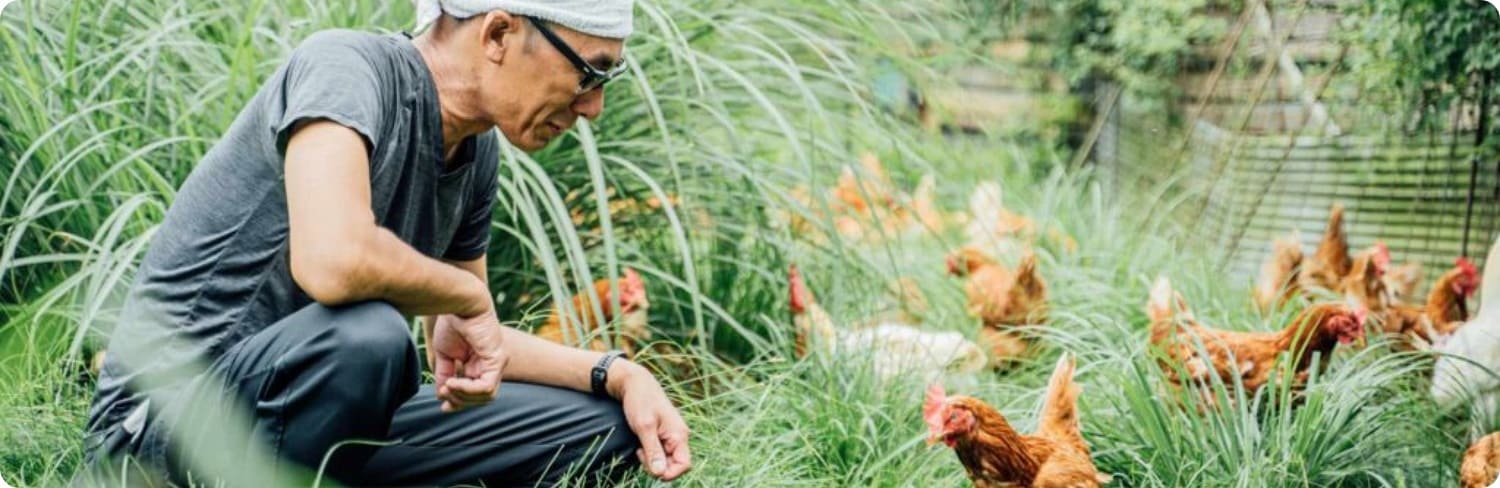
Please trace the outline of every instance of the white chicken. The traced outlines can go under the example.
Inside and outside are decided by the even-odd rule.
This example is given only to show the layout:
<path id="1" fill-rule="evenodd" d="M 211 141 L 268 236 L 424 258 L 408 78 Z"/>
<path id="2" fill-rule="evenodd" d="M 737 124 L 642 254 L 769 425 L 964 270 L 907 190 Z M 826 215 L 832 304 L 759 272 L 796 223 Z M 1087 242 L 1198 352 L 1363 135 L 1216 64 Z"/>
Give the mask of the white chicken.
<path id="1" fill-rule="evenodd" d="M 1439 354 L 1435 367 L 1431 395 L 1440 406 L 1451 407 L 1467 403 L 1481 419 L 1490 419 L 1500 411 L 1500 265 L 1495 260 L 1500 258 L 1500 238 L 1497 239 L 1487 254 L 1480 287 L 1480 307 L 1477 315 L 1434 348 Z"/>
<path id="2" fill-rule="evenodd" d="M 1019 255 L 1028 249 L 1036 231 L 1034 222 L 1030 219 L 1007 210 L 1003 202 L 1003 190 L 999 182 L 987 181 L 977 185 L 970 199 L 970 208 L 971 218 L 965 229 L 965 236 L 970 247 L 990 250 L 994 255 L 1006 256 Z"/>
<path id="3" fill-rule="evenodd" d="M 797 269 L 794 265 L 789 270 L 789 304 L 794 320 L 797 358 L 801 358 L 819 351 L 850 357 L 861 356 L 868 357 L 872 373 L 883 382 L 908 374 L 925 382 L 931 382 L 945 375 L 970 375 L 980 372 L 985 367 L 986 359 L 980 347 L 957 332 L 924 331 L 906 324 L 883 322 L 852 330 L 842 330 L 834 325 L 832 319 L 816 302 Z"/>

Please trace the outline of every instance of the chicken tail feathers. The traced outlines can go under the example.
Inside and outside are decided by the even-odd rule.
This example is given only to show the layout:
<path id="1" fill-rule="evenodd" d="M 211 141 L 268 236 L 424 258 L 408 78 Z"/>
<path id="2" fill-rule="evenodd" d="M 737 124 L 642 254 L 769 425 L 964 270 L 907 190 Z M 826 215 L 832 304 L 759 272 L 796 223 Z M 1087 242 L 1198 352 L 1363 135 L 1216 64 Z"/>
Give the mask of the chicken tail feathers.
<path id="1" fill-rule="evenodd" d="M 1154 323 L 1165 322 L 1170 320 L 1181 313 L 1185 314 L 1188 310 L 1185 302 L 1172 286 L 1169 279 L 1164 276 L 1159 276 L 1154 283 L 1150 293 L 1146 311 L 1149 319 Z"/>
<path id="2" fill-rule="evenodd" d="M 1343 225 L 1344 209 L 1342 203 L 1336 203 L 1331 207 L 1329 218 L 1324 235 L 1325 240 L 1343 239 Z"/>
<path id="3" fill-rule="evenodd" d="M 1081 391 L 1080 387 L 1074 380 L 1075 361 L 1071 353 L 1064 353 L 1059 359 L 1049 381 L 1044 402 L 1040 412 L 1038 433 L 1046 437 L 1082 441 L 1077 408 L 1077 399 Z"/>

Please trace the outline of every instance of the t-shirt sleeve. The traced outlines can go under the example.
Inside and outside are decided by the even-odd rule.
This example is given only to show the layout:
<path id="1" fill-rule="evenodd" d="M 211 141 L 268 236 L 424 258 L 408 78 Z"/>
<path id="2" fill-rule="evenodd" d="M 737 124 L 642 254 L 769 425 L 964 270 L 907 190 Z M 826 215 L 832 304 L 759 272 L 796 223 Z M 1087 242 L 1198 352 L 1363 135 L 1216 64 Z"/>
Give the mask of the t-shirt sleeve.
<path id="1" fill-rule="evenodd" d="M 444 259 L 456 261 L 469 261 L 485 255 L 490 237 L 492 210 L 498 188 L 498 136 L 492 131 L 479 137 L 476 144 L 475 159 L 472 164 L 477 164 L 465 212 L 454 237 L 443 256 Z"/>
<path id="2" fill-rule="evenodd" d="M 385 99 L 379 74 L 371 60 L 367 41 L 349 33 L 328 30 L 311 36 L 295 49 L 281 72 L 278 93 L 268 98 L 270 131 L 275 135 L 277 153 L 284 156 L 292 132 L 300 122 L 325 119 L 352 129 L 364 139 L 368 154 L 381 143 L 380 130 L 386 116 L 381 101 Z"/>

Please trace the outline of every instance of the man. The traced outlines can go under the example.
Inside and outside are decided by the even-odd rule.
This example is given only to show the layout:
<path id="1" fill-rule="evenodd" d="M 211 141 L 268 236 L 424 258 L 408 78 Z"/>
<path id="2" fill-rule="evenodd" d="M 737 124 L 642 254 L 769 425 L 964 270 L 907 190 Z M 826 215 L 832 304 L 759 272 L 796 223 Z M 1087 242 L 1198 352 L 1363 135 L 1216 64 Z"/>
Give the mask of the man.
<path id="1" fill-rule="evenodd" d="M 553 344 L 499 324 L 488 292 L 485 256 L 499 159 L 498 133 L 521 150 L 537 150 L 570 128 L 578 116 L 594 118 L 603 110 L 602 84 L 621 72 L 623 40 L 632 31 L 631 0 L 422 0 L 417 7 L 426 30 L 418 37 L 330 31 L 310 36 L 266 83 L 184 183 L 150 245 L 111 341 L 87 427 L 86 453 L 92 464 L 127 457 L 176 481 L 204 481 L 203 465 L 223 469 L 267 453 L 276 468 L 295 466 L 353 484 L 414 485 L 482 483 L 488 486 L 533 485 L 639 462 L 654 477 L 671 481 L 691 468 L 687 426 L 650 373 L 626 360 Z M 406 316 L 421 316 L 436 384 L 423 386 Z"/>

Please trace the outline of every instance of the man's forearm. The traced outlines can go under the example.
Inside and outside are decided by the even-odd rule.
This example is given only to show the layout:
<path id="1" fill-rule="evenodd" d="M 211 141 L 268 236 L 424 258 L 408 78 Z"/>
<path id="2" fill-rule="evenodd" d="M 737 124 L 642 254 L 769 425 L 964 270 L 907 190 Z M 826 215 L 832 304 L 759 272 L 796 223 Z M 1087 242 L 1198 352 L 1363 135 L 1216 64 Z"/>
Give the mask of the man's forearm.
<path id="1" fill-rule="evenodd" d="M 349 302 L 378 299 L 388 301 L 404 314 L 419 315 L 451 314 L 467 317 L 485 312 L 491 305 L 487 286 L 481 279 L 459 267 L 424 255 L 401 240 L 387 229 L 377 227 L 358 250 L 359 257 L 347 280 Z"/>
<path id="2" fill-rule="evenodd" d="M 506 326 L 504 339 L 510 359 L 504 371 L 504 380 L 525 382 L 572 389 L 585 392 L 592 391 L 590 372 L 601 357 L 601 353 L 560 345 Z M 611 396 L 619 397 L 619 385 L 630 375 L 645 371 L 641 367 L 627 361 L 617 360 L 611 366 L 608 372 L 608 389 Z"/>

